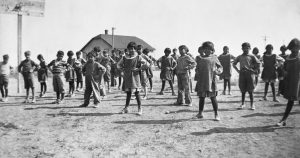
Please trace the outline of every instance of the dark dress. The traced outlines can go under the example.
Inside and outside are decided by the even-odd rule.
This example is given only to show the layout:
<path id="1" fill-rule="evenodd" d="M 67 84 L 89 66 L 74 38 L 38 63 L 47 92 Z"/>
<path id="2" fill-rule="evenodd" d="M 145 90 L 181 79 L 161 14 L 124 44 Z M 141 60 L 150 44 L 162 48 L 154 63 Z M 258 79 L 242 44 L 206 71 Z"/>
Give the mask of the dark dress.
<path id="1" fill-rule="evenodd" d="M 176 62 L 174 58 L 170 56 L 169 57 L 163 56 L 159 59 L 161 63 L 161 68 L 160 79 L 163 80 L 172 80 L 173 76 L 173 70 L 170 68 L 173 68 L 176 63 L 174 62 Z"/>
<path id="2" fill-rule="evenodd" d="M 220 74 L 220 79 L 230 79 L 232 74 L 232 70 L 231 61 L 235 59 L 235 57 L 230 54 L 223 54 L 218 57 L 218 58 L 220 62 L 223 67 L 223 71 L 221 75 Z"/>
<path id="3" fill-rule="evenodd" d="M 276 78 L 277 78 L 276 67 L 275 68 L 276 62 L 276 54 L 268 55 L 264 54 L 262 58 L 263 62 L 263 68 L 262 75 L 261 77 L 264 82 L 275 82 Z"/>
<path id="4" fill-rule="evenodd" d="M 70 66 L 68 67 L 65 75 L 67 83 L 68 82 L 75 81 L 76 77 L 76 73 L 74 68 L 75 60 L 74 58 L 68 58 L 67 62 Z"/>
<path id="5" fill-rule="evenodd" d="M 196 90 L 199 97 L 213 97 L 217 96 L 217 92 L 216 75 L 217 74 L 220 72 L 222 72 L 222 66 L 220 62 L 217 57 L 218 56 L 212 55 L 211 55 L 207 57 L 201 57 L 197 56 L 197 60 L 196 73 L 200 75 L 195 76 L 195 80 L 197 81 L 196 87 L 195 91 Z"/>
<path id="6" fill-rule="evenodd" d="M 110 57 L 109 56 L 107 57 L 102 56 L 100 59 L 100 64 L 103 65 L 106 69 L 106 71 L 104 75 L 104 81 L 106 82 L 110 82 L 111 80 L 111 65 L 112 61 Z"/>
<path id="7" fill-rule="evenodd" d="M 278 79 L 281 80 L 283 80 L 284 76 L 284 67 L 285 66 L 281 65 L 277 68 Z M 283 54 L 285 55 L 281 54 L 279 56 L 283 58 L 285 61 L 286 59 L 288 56 L 289 55 Z"/>
<path id="8" fill-rule="evenodd" d="M 83 59 L 81 58 L 77 59 L 75 59 L 74 67 L 77 79 L 77 82 L 82 82 L 83 80 L 83 76 L 82 69 L 83 65 L 87 62 Z"/>
<path id="9" fill-rule="evenodd" d="M 127 91 L 131 91 L 134 89 L 138 90 L 141 88 L 141 84 L 140 75 L 139 71 L 131 71 L 136 68 L 140 68 L 141 66 L 142 57 L 138 55 L 132 58 L 123 57 L 123 60 L 120 67 L 123 68 L 124 72 L 124 90 Z"/>
<path id="10" fill-rule="evenodd" d="M 40 68 L 38 70 L 38 81 L 41 82 L 46 82 L 48 77 L 48 68 L 46 63 L 44 62 L 46 61 L 44 61 L 40 62 Z"/>
<path id="11" fill-rule="evenodd" d="M 284 89 L 283 89 L 280 91 L 286 99 L 291 100 L 300 100 L 300 55 L 298 54 L 296 58 L 291 58 L 289 55 L 286 59 L 284 66 L 285 75 L 284 80 Z"/>

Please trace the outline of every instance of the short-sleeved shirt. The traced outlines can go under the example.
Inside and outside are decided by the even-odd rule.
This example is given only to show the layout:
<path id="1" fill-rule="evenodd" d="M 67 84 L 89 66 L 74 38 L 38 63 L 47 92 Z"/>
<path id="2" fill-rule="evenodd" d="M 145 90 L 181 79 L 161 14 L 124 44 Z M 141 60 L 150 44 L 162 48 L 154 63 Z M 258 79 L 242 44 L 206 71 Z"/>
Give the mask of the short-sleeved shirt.
<path id="1" fill-rule="evenodd" d="M 63 60 L 57 61 L 59 60 L 55 60 L 51 61 L 48 65 L 48 67 L 51 67 L 52 65 L 52 73 L 64 73 L 69 64 L 65 61 Z"/>
<path id="2" fill-rule="evenodd" d="M 10 65 L 8 63 L 4 64 L 4 62 L 0 62 L 0 75 L 6 75 L 6 76 L 10 75 Z"/>
<path id="3" fill-rule="evenodd" d="M 18 71 L 24 73 L 31 72 L 35 69 L 34 68 L 38 67 L 38 66 L 35 62 L 30 59 L 26 59 L 22 61 L 18 67 Z"/>
<path id="4" fill-rule="evenodd" d="M 229 54 L 221 54 L 218 58 L 220 62 L 223 67 L 223 74 L 222 72 L 221 77 L 225 78 L 230 77 L 231 77 L 232 71 L 231 61 L 235 59 L 236 58 L 232 55 L 228 53 Z"/>
<path id="5" fill-rule="evenodd" d="M 240 71 L 247 71 L 252 70 L 254 71 L 258 69 L 259 67 L 260 62 L 254 55 L 250 54 L 241 54 L 243 55 L 239 55 L 234 61 L 233 63 L 235 66 L 238 62 L 240 65 Z"/>
<path id="6" fill-rule="evenodd" d="M 187 73 L 190 71 L 186 69 L 188 68 L 186 67 L 189 67 L 189 69 L 193 69 L 196 65 L 196 62 L 195 61 L 191 56 L 187 55 L 182 55 L 184 56 L 180 56 L 177 60 L 177 64 L 176 71 L 177 74 L 182 74 Z"/>

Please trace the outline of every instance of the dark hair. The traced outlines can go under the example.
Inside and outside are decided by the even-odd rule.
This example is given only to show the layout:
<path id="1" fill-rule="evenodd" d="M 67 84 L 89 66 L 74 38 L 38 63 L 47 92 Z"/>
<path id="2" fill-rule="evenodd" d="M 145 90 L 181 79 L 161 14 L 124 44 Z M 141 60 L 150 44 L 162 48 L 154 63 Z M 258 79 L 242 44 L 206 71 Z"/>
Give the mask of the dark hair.
<path id="1" fill-rule="evenodd" d="M 64 52 L 60 50 L 57 52 L 57 56 L 64 56 Z"/>
<path id="2" fill-rule="evenodd" d="M 242 47 L 247 47 L 251 48 L 251 47 L 250 43 L 246 42 L 244 42 L 243 44 L 242 42 Z"/>
<path id="3" fill-rule="evenodd" d="M 143 49 L 143 46 L 141 45 L 137 45 L 136 49 L 139 50 L 139 49 Z"/>
<path id="4" fill-rule="evenodd" d="M 253 51 L 257 51 L 257 53 L 259 53 L 259 49 L 256 47 L 254 47 L 252 51 L 255 52 Z"/>
<path id="5" fill-rule="evenodd" d="M 269 44 L 264 48 L 267 49 L 273 49 L 273 46 L 270 44 Z"/>
<path id="6" fill-rule="evenodd" d="M 93 48 L 94 51 L 98 52 L 102 51 L 101 50 L 99 46 L 97 46 Z"/>
<path id="7" fill-rule="evenodd" d="M 189 51 L 188 47 L 185 45 L 180 45 L 178 49 L 181 50 L 185 49 L 187 53 Z"/>
<path id="8" fill-rule="evenodd" d="M 134 48 L 136 50 L 137 45 L 136 44 L 135 42 L 130 42 L 129 44 L 128 42 L 127 49 Z"/>
<path id="9" fill-rule="evenodd" d="M 31 55 L 31 51 L 26 51 L 25 50 L 24 55 Z"/>
<path id="10" fill-rule="evenodd" d="M 173 48 L 172 52 L 173 51 L 177 51 L 177 48 Z"/>
<path id="11" fill-rule="evenodd" d="M 73 56 L 74 55 L 73 50 L 72 52 L 71 50 L 67 52 L 67 56 Z"/>
<path id="12" fill-rule="evenodd" d="M 102 53 L 103 54 L 109 53 L 108 52 L 104 50 Z"/>
<path id="13" fill-rule="evenodd" d="M 40 59 L 38 60 L 43 59 L 44 59 L 42 55 L 43 54 L 38 54 L 37 59 Z"/>
<path id="14" fill-rule="evenodd" d="M 203 49 L 207 49 L 205 48 L 212 50 L 214 52 L 215 51 L 214 46 L 215 45 L 211 42 L 209 41 L 207 41 L 203 43 L 202 46 Z"/>
<path id="15" fill-rule="evenodd" d="M 81 51 L 77 51 L 76 54 L 77 55 L 81 55 Z"/>
<path id="16" fill-rule="evenodd" d="M 8 59 L 9 57 L 8 53 L 7 55 L 6 53 L 4 56 L 3 54 L 3 59 Z"/>
<path id="17" fill-rule="evenodd" d="M 143 50 L 143 54 L 147 54 L 151 51 L 147 48 L 146 48 Z"/>
<path id="18" fill-rule="evenodd" d="M 89 57 L 89 56 L 96 57 L 96 53 L 94 51 L 90 51 L 89 54 L 88 52 L 86 56 Z"/>
<path id="19" fill-rule="evenodd" d="M 291 40 L 287 47 L 287 49 L 291 50 L 296 47 L 297 48 L 299 49 L 300 47 L 300 43 L 299 39 L 295 38 Z"/>
<path id="20" fill-rule="evenodd" d="M 171 53 L 171 49 L 169 48 L 165 48 L 164 53 L 166 53 L 170 54 Z"/>
<path id="21" fill-rule="evenodd" d="M 224 46 L 223 49 L 224 51 L 225 48 L 229 49 L 229 47 L 228 46 Z"/>

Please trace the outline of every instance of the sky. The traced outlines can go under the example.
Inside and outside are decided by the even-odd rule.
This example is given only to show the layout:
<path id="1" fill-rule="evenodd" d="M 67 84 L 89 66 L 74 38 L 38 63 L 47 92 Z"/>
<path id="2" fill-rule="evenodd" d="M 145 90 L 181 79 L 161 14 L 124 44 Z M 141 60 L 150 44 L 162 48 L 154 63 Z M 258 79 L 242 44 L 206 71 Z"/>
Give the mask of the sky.
<path id="1" fill-rule="evenodd" d="M 99 34 L 104 34 L 104 30 L 108 28 L 110 35 L 112 26 L 116 28 L 115 34 L 120 35 L 136 36 L 144 40 L 157 50 L 151 54 L 157 58 L 163 55 L 163 50 L 168 47 L 177 49 L 179 45 L 186 45 L 194 56 L 198 55 L 197 50 L 200 45 L 206 41 L 213 41 L 217 55 L 221 54 L 223 46 L 227 45 L 234 56 L 241 54 L 241 44 L 248 41 L 252 47 L 258 47 L 261 55 L 264 51 L 265 43 L 264 36 L 268 36 L 266 43 L 274 45 L 274 53 L 279 54 L 279 47 L 284 44 L 287 45 L 292 38 L 300 38 L 300 0 L 150 0 L 50 0 L 46 0 L 44 17 L 35 17 L 23 16 L 23 28 L 22 52 L 30 50 L 35 61 L 38 54 L 43 54 L 48 62 L 54 59 L 58 50 L 62 50 L 66 52 L 69 50 L 77 51 L 81 49 L 90 39 Z M 9 53 L 11 65 L 17 65 L 17 15 L 0 14 L 0 56 Z M 22 59 L 24 59 L 23 52 Z"/>

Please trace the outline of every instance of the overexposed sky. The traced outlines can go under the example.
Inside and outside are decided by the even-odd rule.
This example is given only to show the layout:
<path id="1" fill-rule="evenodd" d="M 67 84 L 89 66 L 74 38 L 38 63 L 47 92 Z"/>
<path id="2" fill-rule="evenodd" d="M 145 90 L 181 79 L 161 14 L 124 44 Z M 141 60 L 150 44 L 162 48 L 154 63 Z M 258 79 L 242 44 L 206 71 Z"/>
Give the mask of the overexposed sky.
<path id="1" fill-rule="evenodd" d="M 290 40 L 295 37 L 300 38 L 300 0 L 125 0 L 46 0 L 45 13 L 45 17 L 33 17 L 23 16 L 23 45 L 22 51 L 31 50 L 35 61 L 38 53 L 43 54 L 48 62 L 55 58 L 57 50 L 61 50 L 65 51 L 71 50 L 75 51 L 79 50 L 93 37 L 99 34 L 103 34 L 105 29 L 108 29 L 110 34 L 112 26 L 116 28 L 115 34 L 120 35 L 138 36 L 157 49 L 152 55 L 158 57 L 163 55 L 163 50 L 167 47 L 173 48 L 183 44 L 187 45 L 193 55 L 197 55 L 197 48 L 205 41 L 209 40 L 215 44 L 216 54 L 222 53 L 222 47 L 225 45 L 229 46 L 231 54 L 237 55 L 241 53 L 241 43 L 246 41 L 251 43 L 252 48 L 256 46 L 260 49 L 261 54 L 264 50 L 264 45 L 263 36 L 267 35 L 267 43 L 273 44 L 274 48 L 274 53 L 279 53 L 279 47 L 283 44 L 287 45 Z M 17 15 L 0 14 L 0 57 L 2 61 L 2 54 L 10 54 L 12 66 L 17 64 Z"/>

